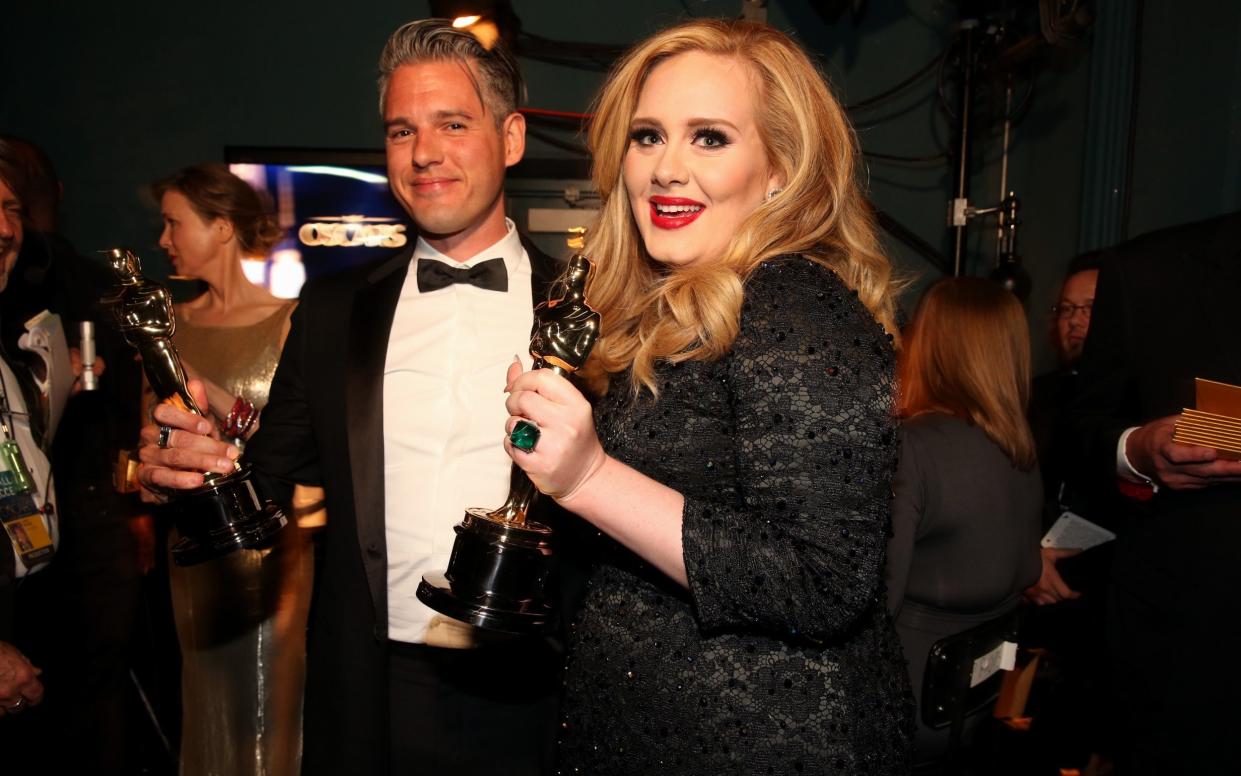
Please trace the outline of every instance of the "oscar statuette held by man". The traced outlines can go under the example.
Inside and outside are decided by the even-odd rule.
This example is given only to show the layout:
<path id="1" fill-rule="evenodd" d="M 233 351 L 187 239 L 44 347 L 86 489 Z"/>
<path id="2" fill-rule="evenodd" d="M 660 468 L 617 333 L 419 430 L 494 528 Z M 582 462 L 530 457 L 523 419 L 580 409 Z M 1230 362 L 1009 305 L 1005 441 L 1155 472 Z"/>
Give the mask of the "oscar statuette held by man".
<path id="1" fill-rule="evenodd" d="M 235 471 L 229 474 L 204 473 L 204 485 L 177 497 L 174 502 L 177 530 L 181 538 L 172 548 L 173 559 L 181 566 L 193 565 L 225 555 L 237 549 L 260 549 L 269 545 L 287 521 L 279 507 L 259 496 L 252 481 L 250 469 L 244 462 L 238 461 Z M 125 248 L 114 248 L 107 252 L 108 262 L 120 285 L 116 294 L 104 300 L 105 305 L 111 306 L 117 323 L 127 342 L 139 352 L 147 381 L 158 399 L 200 416 L 206 414 L 196 404 L 188 389 L 186 373 L 172 339 L 176 327 L 171 296 L 166 287 L 143 276 L 139 257 Z"/>
<path id="2" fill-rule="evenodd" d="M 416 594 L 423 603 L 442 614 L 480 628 L 513 633 L 535 633 L 549 630 L 556 625 L 557 612 L 545 590 L 552 569 L 551 528 L 526 518 L 538 491 L 527 474 L 514 464 L 511 471 L 510 492 L 504 504 L 496 509 L 470 508 L 455 530 L 457 535 L 446 572 L 425 574 Z M 564 295 L 537 305 L 530 347 L 534 368 L 545 368 L 567 377 L 583 366 L 600 332 L 600 315 L 586 304 L 584 291 L 591 264 L 579 253 L 569 260 L 567 273 L 561 283 Z M 519 421 L 508 438 L 516 448 L 529 452 L 538 441 L 539 428 L 528 421 Z"/>

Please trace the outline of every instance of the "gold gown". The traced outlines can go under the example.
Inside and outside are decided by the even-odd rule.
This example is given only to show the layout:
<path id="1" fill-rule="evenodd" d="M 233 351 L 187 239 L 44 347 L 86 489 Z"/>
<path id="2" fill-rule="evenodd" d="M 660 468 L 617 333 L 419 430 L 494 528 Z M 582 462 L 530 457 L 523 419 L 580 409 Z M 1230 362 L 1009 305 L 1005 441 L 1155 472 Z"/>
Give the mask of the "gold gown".
<path id="1" fill-rule="evenodd" d="M 169 564 L 174 615 L 182 652 L 182 709 L 181 776 L 291 776 L 301 769 L 301 708 L 305 661 L 305 631 L 312 577 L 312 558 L 302 530 L 292 524 L 282 531 L 275 547 L 260 551 L 240 550 L 223 558 L 184 568 Z M 280 353 L 280 336 L 295 303 L 291 302 L 260 323 L 238 327 L 207 327 L 179 321 L 174 340 L 183 359 L 203 377 L 263 408 Z"/>

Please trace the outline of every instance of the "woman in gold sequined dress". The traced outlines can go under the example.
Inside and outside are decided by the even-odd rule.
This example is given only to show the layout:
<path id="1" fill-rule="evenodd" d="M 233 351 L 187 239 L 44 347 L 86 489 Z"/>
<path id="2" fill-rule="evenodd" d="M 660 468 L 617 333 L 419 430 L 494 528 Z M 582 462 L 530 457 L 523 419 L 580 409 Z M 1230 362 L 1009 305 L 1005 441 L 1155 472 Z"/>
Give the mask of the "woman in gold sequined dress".
<path id="1" fill-rule="evenodd" d="M 192 567 L 171 566 L 172 600 L 182 656 L 183 712 L 180 773 L 184 776 L 235 776 L 296 774 L 300 768 L 304 633 L 310 593 L 311 560 L 303 529 L 283 530 L 277 546 L 263 551 L 244 550 Z M 223 437 L 235 438 L 240 446 L 256 430 L 296 302 L 277 298 L 249 281 L 243 273 L 241 257 L 266 255 L 282 232 L 253 189 L 221 165 L 190 166 L 151 186 L 160 203 L 164 226 L 159 243 L 180 275 L 203 281 L 204 293 L 176 307 L 175 343 L 191 377 L 202 379 L 207 388 L 209 412 Z"/>

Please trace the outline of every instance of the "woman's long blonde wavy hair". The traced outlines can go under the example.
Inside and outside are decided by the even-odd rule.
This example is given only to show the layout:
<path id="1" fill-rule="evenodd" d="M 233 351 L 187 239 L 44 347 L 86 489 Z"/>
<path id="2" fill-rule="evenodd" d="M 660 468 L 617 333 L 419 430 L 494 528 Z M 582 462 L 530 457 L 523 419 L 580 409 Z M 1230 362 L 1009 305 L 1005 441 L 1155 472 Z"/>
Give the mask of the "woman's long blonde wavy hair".
<path id="1" fill-rule="evenodd" d="M 631 368 L 633 392 L 644 386 L 657 394 L 654 373 L 658 361 L 714 360 L 726 355 L 739 331 L 744 281 L 760 263 L 784 254 L 801 254 L 835 271 L 887 330 L 896 336 L 892 269 L 878 242 L 873 217 L 858 179 L 859 146 L 842 108 L 805 52 L 785 34 L 759 23 L 701 19 L 670 27 L 635 46 L 614 68 L 597 99 L 588 140 L 593 159 L 592 178 L 602 200 L 600 219 L 587 237 L 586 249 L 595 264 L 586 293 L 590 303 L 602 316 L 602 334 L 583 373 L 592 389 L 606 391 L 609 376 Z M 782 191 L 762 204 L 742 223 L 719 261 L 673 270 L 649 258 L 636 226 L 622 176 L 634 115 L 644 81 L 660 62 L 686 52 L 701 52 L 747 62 L 751 70 L 759 131 L 771 168 L 784 183 Z"/>
<path id="2" fill-rule="evenodd" d="M 935 283 L 922 297 L 906 335 L 900 361 L 901 413 L 905 418 L 932 411 L 955 415 L 977 426 L 1006 453 L 1016 467 L 1029 471 L 1036 462 L 1035 442 L 1026 418 L 1031 382 L 1030 338 L 1025 312 L 1015 296 L 991 281 L 978 278 L 948 278 Z"/>

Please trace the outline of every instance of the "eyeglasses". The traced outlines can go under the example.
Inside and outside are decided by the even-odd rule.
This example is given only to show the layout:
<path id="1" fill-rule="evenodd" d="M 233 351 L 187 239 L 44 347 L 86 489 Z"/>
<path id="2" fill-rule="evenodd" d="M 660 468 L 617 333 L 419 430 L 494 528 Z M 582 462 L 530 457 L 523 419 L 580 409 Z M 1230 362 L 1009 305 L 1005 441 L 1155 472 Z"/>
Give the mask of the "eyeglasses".
<path id="1" fill-rule="evenodd" d="M 1079 311 L 1083 312 L 1088 319 L 1091 316 L 1093 300 L 1080 305 L 1070 303 L 1061 303 L 1052 306 L 1051 310 L 1054 315 L 1061 319 L 1070 319 L 1076 316 Z"/>

